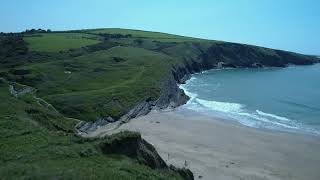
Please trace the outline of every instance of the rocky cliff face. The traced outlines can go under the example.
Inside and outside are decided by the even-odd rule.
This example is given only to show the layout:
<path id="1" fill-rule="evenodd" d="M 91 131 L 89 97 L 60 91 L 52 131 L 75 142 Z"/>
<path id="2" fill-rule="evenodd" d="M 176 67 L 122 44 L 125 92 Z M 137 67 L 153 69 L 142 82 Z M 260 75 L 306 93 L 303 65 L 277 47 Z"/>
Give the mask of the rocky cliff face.
<path id="1" fill-rule="evenodd" d="M 200 53 L 197 58 L 193 58 L 183 57 L 185 62 L 173 68 L 173 75 L 175 79 L 178 83 L 182 83 L 189 78 L 191 74 L 199 72 L 206 70 L 217 68 L 226 68 L 224 67 L 239 68 L 244 67 L 248 68 L 271 67 L 285 67 L 291 64 L 298 65 L 310 65 L 319 62 L 318 58 L 311 56 L 303 55 L 295 53 L 259 47 L 247 45 L 231 43 L 223 43 L 219 44 L 214 44 L 207 48 L 199 48 Z"/>
<path id="2" fill-rule="evenodd" d="M 310 56 L 284 51 L 254 46 L 232 43 L 224 43 L 212 43 L 205 46 L 200 43 L 186 43 L 180 46 L 186 50 L 178 53 L 173 50 L 168 49 L 161 49 L 160 51 L 176 58 L 181 59 L 180 63 L 172 66 L 170 74 L 161 83 L 161 93 L 159 97 L 156 101 L 152 101 L 148 98 L 144 101 L 138 104 L 126 114 L 120 118 L 120 121 L 125 122 L 133 118 L 147 114 L 153 109 L 157 110 L 177 107 L 186 103 L 189 99 L 181 89 L 179 89 L 178 85 L 183 83 L 190 78 L 192 74 L 211 69 L 218 68 L 250 68 L 273 67 L 285 67 L 291 64 L 298 65 L 308 65 L 320 62 L 319 59 L 314 56 Z M 106 120 L 102 121 L 100 120 L 98 125 L 94 123 L 85 123 L 79 126 L 80 130 L 82 126 L 88 126 L 89 131 L 94 131 L 99 126 L 111 123 Z"/>
<path id="3" fill-rule="evenodd" d="M 319 62 L 318 58 L 312 56 L 308 56 L 295 53 L 247 45 L 232 43 L 219 43 L 211 45 L 207 48 L 204 48 L 196 44 L 189 45 L 190 48 L 197 48 L 196 52 L 197 56 L 196 58 L 192 58 L 182 55 L 184 62 L 173 67 L 172 68 L 172 74 L 167 81 L 163 83 L 162 93 L 155 106 L 161 109 L 169 107 L 175 107 L 183 104 L 187 102 L 189 98 L 184 93 L 177 85 L 183 83 L 190 78 L 193 73 L 197 73 L 206 70 L 217 68 L 244 68 L 242 67 L 250 68 L 273 67 L 285 67 L 291 64 L 298 65 L 310 65 Z"/>

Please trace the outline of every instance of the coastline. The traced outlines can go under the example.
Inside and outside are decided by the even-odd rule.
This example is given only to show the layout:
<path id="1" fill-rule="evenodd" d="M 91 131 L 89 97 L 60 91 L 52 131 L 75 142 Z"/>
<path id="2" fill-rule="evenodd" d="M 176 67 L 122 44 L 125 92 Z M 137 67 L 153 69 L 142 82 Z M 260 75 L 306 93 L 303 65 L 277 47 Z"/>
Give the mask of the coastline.
<path id="1" fill-rule="evenodd" d="M 194 174 L 196 179 L 303 179 L 320 179 L 320 173 L 318 167 L 320 163 L 320 138 L 316 136 L 307 135 L 263 129 L 257 129 L 244 126 L 239 123 L 206 116 L 185 108 L 180 107 L 169 111 L 158 112 L 154 111 L 145 116 L 138 117 L 122 125 L 117 130 L 109 131 L 101 127 L 97 129 L 96 133 L 103 135 L 125 130 L 137 131 L 141 133 L 143 138 L 154 145 L 161 156 L 168 164 L 172 164 L 178 167 L 182 167 L 186 165 Z"/>

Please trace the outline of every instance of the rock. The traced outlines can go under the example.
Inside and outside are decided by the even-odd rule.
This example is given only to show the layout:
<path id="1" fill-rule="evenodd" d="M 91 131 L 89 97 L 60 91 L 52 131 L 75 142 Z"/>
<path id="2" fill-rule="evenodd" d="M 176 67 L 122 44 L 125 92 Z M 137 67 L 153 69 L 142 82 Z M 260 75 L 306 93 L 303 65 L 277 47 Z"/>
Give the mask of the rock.
<path id="1" fill-rule="evenodd" d="M 237 66 L 231 63 L 219 62 L 218 62 L 216 66 L 216 68 L 220 69 L 225 68 L 236 68 Z"/>
<path id="2" fill-rule="evenodd" d="M 186 81 L 191 78 L 191 75 L 189 74 L 186 75 L 185 74 L 181 80 L 180 80 L 179 84 L 185 84 Z"/>
<path id="3" fill-rule="evenodd" d="M 116 120 L 109 116 L 109 117 L 106 118 L 106 120 L 108 123 L 112 123 L 116 121 Z"/>
<path id="4" fill-rule="evenodd" d="M 82 133 L 87 133 L 92 132 L 98 129 L 98 127 L 106 125 L 111 122 L 115 122 L 114 121 L 111 117 L 106 118 L 108 119 L 100 118 L 96 121 L 94 122 L 85 122 L 81 121 L 83 122 L 77 124 L 75 128 L 78 131 Z"/>
<path id="5" fill-rule="evenodd" d="M 216 68 L 220 69 L 224 67 L 225 63 L 223 62 L 218 62 L 216 66 Z"/>
<path id="6" fill-rule="evenodd" d="M 148 114 L 151 110 L 153 106 L 153 102 L 148 100 L 147 98 L 147 100 L 138 104 L 133 108 L 126 114 L 120 118 L 121 121 L 126 122 L 131 119 L 136 117 Z"/>
<path id="7" fill-rule="evenodd" d="M 253 68 L 262 68 L 264 66 L 260 63 L 256 63 L 258 62 L 254 63 L 250 66 Z"/>
<path id="8" fill-rule="evenodd" d="M 189 97 L 185 95 L 184 91 L 179 88 L 177 83 L 175 79 L 173 74 L 169 79 L 164 82 L 163 83 L 162 85 L 160 97 L 158 99 L 155 103 L 156 108 L 158 109 L 173 108 L 185 104 L 189 99 Z"/>
<path id="9" fill-rule="evenodd" d="M 14 83 L 12 83 L 9 87 L 9 91 L 12 96 L 17 97 L 22 96 L 26 94 L 35 92 L 35 89 L 31 88 L 33 87 L 25 86 L 19 87 L 19 88 L 17 87 L 18 85 Z"/>

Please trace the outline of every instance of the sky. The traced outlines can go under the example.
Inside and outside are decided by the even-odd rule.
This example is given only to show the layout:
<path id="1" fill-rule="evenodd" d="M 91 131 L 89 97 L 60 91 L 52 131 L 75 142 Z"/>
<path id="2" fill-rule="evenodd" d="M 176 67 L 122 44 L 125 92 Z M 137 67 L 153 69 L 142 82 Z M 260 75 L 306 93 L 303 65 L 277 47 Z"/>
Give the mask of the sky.
<path id="1" fill-rule="evenodd" d="M 199 0 L 90 0 L 1 0 L 0 21 L 0 32 L 13 32 L 24 31 L 25 29 L 38 28 L 57 30 L 65 30 L 95 28 L 121 28 L 136 29 L 169 33 L 194 37 L 257 45 L 267 47 L 303 53 L 320 55 L 320 0 L 314 0 Z"/>

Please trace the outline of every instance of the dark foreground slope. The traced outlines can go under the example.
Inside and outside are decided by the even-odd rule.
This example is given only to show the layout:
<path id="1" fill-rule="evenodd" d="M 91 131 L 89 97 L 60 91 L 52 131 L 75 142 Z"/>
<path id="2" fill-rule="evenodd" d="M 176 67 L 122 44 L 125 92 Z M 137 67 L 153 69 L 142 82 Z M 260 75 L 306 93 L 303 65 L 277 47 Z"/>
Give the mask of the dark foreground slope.
<path id="1" fill-rule="evenodd" d="M 66 118 L 58 112 L 49 104 L 35 96 L 35 92 L 32 88 L 14 83 L 9 83 L 0 79 L 0 175 L 1 179 L 112 179 L 116 180 L 121 179 L 192 179 L 192 174 L 189 170 L 183 169 L 177 169 L 173 167 L 168 167 L 155 150 L 150 144 L 143 140 L 139 134 L 130 132 L 125 132 L 100 139 L 84 139 L 75 135 L 73 128 L 77 120 Z"/>

